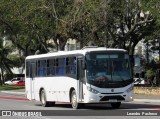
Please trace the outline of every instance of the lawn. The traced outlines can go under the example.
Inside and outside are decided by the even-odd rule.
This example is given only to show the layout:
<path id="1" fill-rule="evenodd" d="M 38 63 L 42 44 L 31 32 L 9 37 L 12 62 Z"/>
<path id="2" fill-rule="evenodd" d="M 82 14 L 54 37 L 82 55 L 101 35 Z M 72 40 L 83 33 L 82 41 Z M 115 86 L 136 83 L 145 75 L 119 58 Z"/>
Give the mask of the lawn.
<path id="1" fill-rule="evenodd" d="M 2 85 L 4 86 L 0 86 L 0 90 L 11 90 L 24 89 L 26 87 L 24 86 L 16 86 L 6 85 Z"/>

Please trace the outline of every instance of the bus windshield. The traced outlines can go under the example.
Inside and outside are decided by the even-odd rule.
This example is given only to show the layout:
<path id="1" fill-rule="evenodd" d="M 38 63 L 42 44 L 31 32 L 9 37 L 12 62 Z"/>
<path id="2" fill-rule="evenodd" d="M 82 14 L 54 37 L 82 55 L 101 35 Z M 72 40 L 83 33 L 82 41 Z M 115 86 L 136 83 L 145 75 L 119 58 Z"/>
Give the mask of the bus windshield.
<path id="1" fill-rule="evenodd" d="M 127 85 L 132 82 L 133 79 L 132 78 L 131 68 L 130 65 L 129 58 L 128 54 L 124 53 L 101 53 L 96 52 L 92 53 L 88 53 L 86 56 L 87 75 L 87 81 L 92 84 L 99 87 L 110 87 L 114 85 L 118 85 L 115 87 L 121 87 Z"/>

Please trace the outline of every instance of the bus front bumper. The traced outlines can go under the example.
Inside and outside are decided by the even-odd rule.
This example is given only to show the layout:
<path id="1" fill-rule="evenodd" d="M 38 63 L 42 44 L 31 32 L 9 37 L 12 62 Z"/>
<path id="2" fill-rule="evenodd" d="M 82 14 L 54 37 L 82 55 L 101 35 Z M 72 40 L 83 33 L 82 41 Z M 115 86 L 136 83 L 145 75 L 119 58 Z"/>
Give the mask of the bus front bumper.
<path id="1" fill-rule="evenodd" d="M 101 103 L 106 102 L 126 102 L 133 101 L 133 92 L 127 93 L 125 92 L 121 94 L 105 94 L 97 93 L 99 94 L 88 93 L 88 96 L 85 96 L 84 94 L 84 103 L 99 103 L 103 102 Z"/>

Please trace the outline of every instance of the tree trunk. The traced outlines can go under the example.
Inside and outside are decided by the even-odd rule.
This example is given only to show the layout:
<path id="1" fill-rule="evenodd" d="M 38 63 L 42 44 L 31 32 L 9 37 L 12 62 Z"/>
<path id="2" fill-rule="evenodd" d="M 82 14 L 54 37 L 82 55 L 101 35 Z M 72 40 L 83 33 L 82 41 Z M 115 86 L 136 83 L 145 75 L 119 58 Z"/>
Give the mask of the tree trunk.
<path id="1" fill-rule="evenodd" d="M 0 75 L 0 86 L 2 86 L 1 74 Z"/>
<path id="2" fill-rule="evenodd" d="M 60 37 L 59 40 L 59 45 L 60 51 L 64 51 L 65 50 L 65 46 L 67 42 L 67 39 L 64 37 Z"/>
<path id="3" fill-rule="evenodd" d="M 4 80 L 4 72 L 2 68 L 1 67 L 0 78 L 0 85 L 2 86 L 3 85 L 5 81 Z"/>

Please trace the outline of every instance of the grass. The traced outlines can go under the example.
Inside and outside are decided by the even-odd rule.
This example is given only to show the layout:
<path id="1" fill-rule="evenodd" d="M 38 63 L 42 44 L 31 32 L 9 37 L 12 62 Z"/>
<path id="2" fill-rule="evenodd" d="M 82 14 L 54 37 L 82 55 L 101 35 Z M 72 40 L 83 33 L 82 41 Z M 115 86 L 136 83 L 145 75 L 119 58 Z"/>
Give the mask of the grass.
<path id="1" fill-rule="evenodd" d="M 0 90 L 13 90 L 24 89 L 26 87 L 24 86 L 16 86 L 6 85 L 2 85 L 4 86 L 0 86 Z"/>

